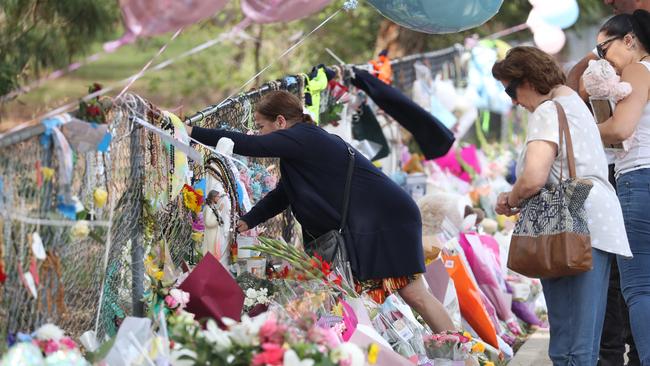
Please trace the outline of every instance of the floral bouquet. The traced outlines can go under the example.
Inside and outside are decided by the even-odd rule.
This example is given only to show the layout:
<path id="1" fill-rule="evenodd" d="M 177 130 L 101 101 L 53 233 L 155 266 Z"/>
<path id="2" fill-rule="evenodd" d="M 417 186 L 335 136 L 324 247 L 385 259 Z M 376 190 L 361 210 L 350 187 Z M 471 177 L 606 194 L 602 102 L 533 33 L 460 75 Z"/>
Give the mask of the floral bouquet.
<path id="1" fill-rule="evenodd" d="M 299 366 L 303 365 L 322 366 L 363 366 L 366 361 L 366 354 L 357 346 L 350 343 L 342 343 L 332 330 L 321 328 L 312 323 L 288 324 L 282 317 L 278 317 L 272 310 L 252 318 L 244 315 L 239 323 L 229 319 L 223 319 L 227 329 L 220 329 L 214 321 L 209 320 L 205 330 L 183 313 L 170 319 L 170 336 L 173 341 L 173 353 L 182 355 L 177 359 L 190 361 L 196 364 L 226 364 L 234 366 L 283 366 Z"/>
<path id="2" fill-rule="evenodd" d="M 469 357 L 473 347 L 471 342 L 472 338 L 470 334 L 466 332 L 454 332 L 448 331 L 424 337 L 427 356 L 432 359 L 441 359 L 457 361 L 461 361 L 465 360 Z"/>
<path id="3" fill-rule="evenodd" d="M 258 237 L 259 244 L 253 247 L 247 247 L 243 249 L 255 250 L 287 261 L 291 266 L 298 280 L 319 280 L 333 289 L 335 289 L 348 296 L 353 297 L 358 297 L 353 285 L 344 280 L 347 276 L 332 270 L 331 264 L 327 262 L 317 255 L 313 256 L 308 255 L 307 253 L 279 240 L 261 237 Z"/>
<path id="4" fill-rule="evenodd" d="M 168 249 L 164 244 L 160 244 L 147 255 L 144 260 L 145 271 L 149 285 L 148 289 L 145 293 L 145 298 L 148 305 L 151 317 L 155 317 L 161 309 L 166 313 L 179 313 L 186 307 L 189 302 L 189 294 L 183 291 L 178 288 L 185 277 L 177 272 L 172 263 L 168 253 Z"/>
<path id="5" fill-rule="evenodd" d="M 201 189 L 196 189 L 186 184 L 182 188 L 183 203 L 190 213 L 190 219 L 192 223 L 192 231 L 191 237 L 194 242 L 198 243 L 202 243 L 203 239 L 203 235 L 205 228 L 202 212 L 204 201 L 204 194 Z"/>
<path id="6" fill-rule="evenodd" d="M 259 278 L 248 272 L 244 272 L 236 278 L 237 283 L 244 292 L 246 297 L 244 301 L 244 313 L 248 313 L 249 316 L 254 316 L 266 311 L 276 292 L 276 285 L 270 280 Z"/>
<path id="7" fill-rule="evenodd" d="M 77 117 L 80 119 L 85 121 L 103 124 L 107 122 L 107 115 L 112 105 L 110 98 L 101 98 L 98 96 L 87 101 L 81 100 L 79 104 L 79 108 L 77 112 Z M 101 91 L 102 87 L 99 83 L 94 83 L 88 88 L 88 93 L 91 94 Z"/>
<path id="8" fill-rule="evenodd" d="M 49 323 L 43 325 L 32 334 L 19 333 L 8 337 L 10 348 L 0 361 L 0 365 L 5 366 L 14 365 L 35 364 L 85 366 L 90 365 L 83 357 L 79 351 L 77 344 L 61 330 L 58 326 Z"/>

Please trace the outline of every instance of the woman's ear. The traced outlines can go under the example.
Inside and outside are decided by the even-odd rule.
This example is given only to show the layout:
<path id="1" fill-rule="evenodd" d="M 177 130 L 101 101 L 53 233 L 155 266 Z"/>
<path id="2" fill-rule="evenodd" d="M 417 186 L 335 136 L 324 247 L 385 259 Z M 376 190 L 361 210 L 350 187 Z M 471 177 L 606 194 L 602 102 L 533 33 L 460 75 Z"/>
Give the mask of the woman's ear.
<path id="1" fill-rule="evenodd" d="M 276 122 L 277 122 L 279 127 L 282 129 L 286 128 L 287 126 L 287 122 L 284 116 L 282 115 L 278 115 L 276 118 Z"/>
<path id="2" fill-rule="evenodd" d="M 623 41 L 626 47 L 631 48 L 633 48 L 632 49 L 636 47 L 635 37 L 631 34 L 628 34 L 624 36 Z"/>

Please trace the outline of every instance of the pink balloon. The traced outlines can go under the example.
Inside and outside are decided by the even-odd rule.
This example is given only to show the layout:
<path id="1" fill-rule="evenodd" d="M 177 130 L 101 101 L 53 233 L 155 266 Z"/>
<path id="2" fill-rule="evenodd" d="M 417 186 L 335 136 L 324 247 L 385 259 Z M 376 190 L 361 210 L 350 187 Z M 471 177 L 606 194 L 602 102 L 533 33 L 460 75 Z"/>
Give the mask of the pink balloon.
<path id="1" fill-rule="evenodd" d="M 184 26 L 192 24 L 204 19 L 212 16 L 223 8 L 228 0 L 120 0 L 120 4 L 127 34 L 131 33 L 136 37 L 144 37 L 162 34 L 170 31 L 174 31 Z"/>
<path id="2" fill-rule="evenodd" d="M 287 22 L 305 17 L 319 11 L 331 2 L 331 0 L 241 0 L 241 6 L 242 10 L 247 17 L 257 23 Z"/>
<path id="3" fill-rule="evenodd" d="M 555 54 L 561 51 L 564 46 L 566 41 L 566 37 L 564 32 L 561 28 L 548 25 L 538 25 L 534 30 L 534 40 L 537 47 L 547 53 L 551 54 Z"/>

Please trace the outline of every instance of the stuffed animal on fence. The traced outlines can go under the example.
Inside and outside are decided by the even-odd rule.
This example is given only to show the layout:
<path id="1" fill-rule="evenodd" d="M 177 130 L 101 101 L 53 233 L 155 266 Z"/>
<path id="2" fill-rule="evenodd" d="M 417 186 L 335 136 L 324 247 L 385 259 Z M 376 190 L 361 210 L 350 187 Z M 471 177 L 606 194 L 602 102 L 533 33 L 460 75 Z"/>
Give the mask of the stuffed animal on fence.
<path id="1" fill-rule="evenodd" d="M 585 90 L 591 97 L 598 98 L 611 98 L 615 103 L 628 96 L 632 91 L 631 85 L 626 82 L 621 82 L 619 75 L 617 75 L 615 70 L 609 62 L 602 60 L 591 60 L 588 67 L 584 73 L 582 78 Z"/>

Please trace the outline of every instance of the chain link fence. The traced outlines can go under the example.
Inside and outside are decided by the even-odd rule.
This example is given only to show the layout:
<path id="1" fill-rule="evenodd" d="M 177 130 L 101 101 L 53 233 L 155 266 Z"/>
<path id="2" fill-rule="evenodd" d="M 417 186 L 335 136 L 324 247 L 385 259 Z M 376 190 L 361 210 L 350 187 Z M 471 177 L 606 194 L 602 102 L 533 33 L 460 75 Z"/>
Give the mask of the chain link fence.
<path id="1" fill-rule="evenodd" d="M 71 176 L 66 180 L 59 146 L 42 125 L 30 127 L 0 139 L 0 255 L 7 278 L 0 288 L 0 338 L 18 332 L 28 332 L 47 322 L 55 323 L 74 337 L 94 328 L 100 337 L 115 334 L 121 320 L 128 315 L 143 316 L 145 311 L 143 302 L 145 273 L 143 258 L 152 242 L 166 242 L 174 262 L 191 261 L 198 249 L 190 237 L 192 232 L 190 215 L 179 194 L 172 198 L 170 189 L 174 164 L 170 158 L 174 149 L 157 134 L 137 123 L 137 117 L 158 127 L 169 122 L 169 117 L 145 100 L 135 95 L 127 94 L 114 104 L 109 118 L 112 138 L 109 152 L 75 153 L 72 160 Z M 200 113 L 203 127 L 246 130 L 252 127 L 252 114 L 258 101 L 269 91 L 282 89 L 300 95 L 304 87 L 302 77 L 288 77 L 280 81 L 271 82 L 254 91 L 231 98 L 221 104 L 208 107 Z M 441 72 L 457 81 L 462 79 L 459 47 L 410 57 L 393 61 L 394 86 L 409 94 L 415 79 L 413 64 L 419 60 L 431 67 L 434 74 Z M 265 236 L 282 237 L 289 242 L 300 236 L 291 213 L 287 211 L 266 224 Z M 77 222 L 66 216 L 62 204 L 75 198 L 88 210 L 90 235 L 78 235 Z M 35 232 L 39 233 L 47 253 L 46 259 L 35 261 L 31 246 L 31 235 Z M 94 205 L 93 193 L 98 186 L 108 191 L 108 203 L 101 208 Z M 190 164 L 192 178 L 199 179 L 205 176 L 204 161 Z M 279 167 L 275 159 L 249 159 L 235 158 L 269 167 Z M 220 157 L 198 145 L 197 150 L 207 159 Z M 29 277 L 40 279 L 34 296 L 29 289 Z"/>

